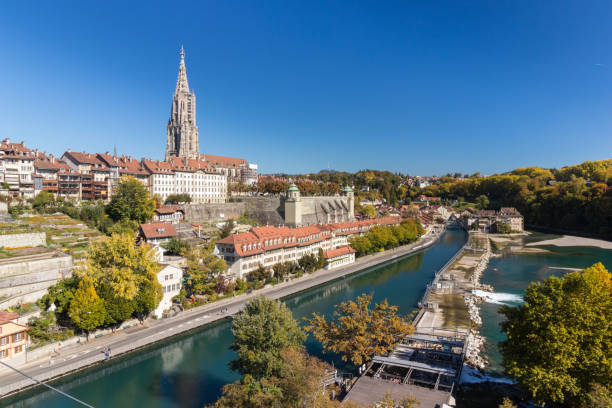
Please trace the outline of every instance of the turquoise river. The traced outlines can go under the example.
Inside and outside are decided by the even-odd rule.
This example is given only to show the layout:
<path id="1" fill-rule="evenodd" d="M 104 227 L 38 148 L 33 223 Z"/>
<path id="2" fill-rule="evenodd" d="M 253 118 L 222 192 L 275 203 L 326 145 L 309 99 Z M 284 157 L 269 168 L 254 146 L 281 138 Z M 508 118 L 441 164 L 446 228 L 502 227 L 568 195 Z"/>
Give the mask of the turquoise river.
<path id="1" fill-rule="evenodd" d="M 54 385 L 96 407 L 202 407 L 216 400 L 223 385 L 235 380 L 239 377 L 227 367 L 234 355 L 228 348 L 232 341 L 229 319 L 168 340 L 153 346 L 55 381 Z M 391 304 L 398 305 L 402 315 L 414 311 L 427 283 L 432 279 L 433 275 L 466 241 L 465 233 L 457 230 L 449 230 L 427 251 L 359 272 L 343 279 L 283 299 L 298 320 L 314 312 L 329 314 L 335 304 L 355 297 L 363 293 L 372 294 L 376 302 L 387 298 Z M 593 248 L 571 248 L 557 249 L 547 246 L 544 252 L 506 254 L 499 258 L 493 258 L 488 269 L 484 274 L 482 281 L 491 284 L 508 302 L 516 302 L 529 282 L 564 272 L 549 267 L 570 267 L 583 268 L 601 259 L 608 268 L 612 266 L 612 252 Z M 49 408 L 78 406 L 66 398 L 39 387 L 0 401 L 0 407 L 42 407 Z M 498 370 L 499 356 L 494 344 L 502 338 L 498 328 L 497 304 L 484 304 L 482 310 L 484 323 L 482 330 L 489 343 L 486 352 L 492 362 L 491 369 Z M 306 346 L 310 352 L 331 362 L 341 369 L 348 370 L 337 356 L 323 355 L 318 344 L 309 339 Z M 527 239 L 541 239 L 550 237 L 536 235 Z"/>

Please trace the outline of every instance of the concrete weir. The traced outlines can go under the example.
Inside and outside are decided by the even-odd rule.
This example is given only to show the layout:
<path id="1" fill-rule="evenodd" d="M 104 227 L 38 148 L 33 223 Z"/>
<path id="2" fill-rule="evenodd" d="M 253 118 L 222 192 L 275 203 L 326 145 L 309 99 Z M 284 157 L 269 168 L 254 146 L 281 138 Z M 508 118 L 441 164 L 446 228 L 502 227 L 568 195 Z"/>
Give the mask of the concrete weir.
<path id="1" fill-rule="evenodd" d="M 477 306 L 480 299 L 471 292 L 476 289 L 491 290 L 479 282 L 482 271 L 487 267 L 490 254 L 489 238 L 486 234 L 470 233 L 469 240 L 435 275 L 419 304 L 420 309 L 413 322 L 415 333 L 402 339 L 392 352 L 387 355 L 374 357 L 370 363 L 361 370 L 362 374 L 352 386 L 344 400 L 369 405 L 381 400 L 387 392 L 396 400 L 409 396 L 416 398 L 421 403 L 420 408 L 431 408 L 454 405 L 453 389 L 459 381 L 464 363 L 480 368 L 485 364 L 479 354 L 483 341 L 475 328 L 481 323 Z"/>

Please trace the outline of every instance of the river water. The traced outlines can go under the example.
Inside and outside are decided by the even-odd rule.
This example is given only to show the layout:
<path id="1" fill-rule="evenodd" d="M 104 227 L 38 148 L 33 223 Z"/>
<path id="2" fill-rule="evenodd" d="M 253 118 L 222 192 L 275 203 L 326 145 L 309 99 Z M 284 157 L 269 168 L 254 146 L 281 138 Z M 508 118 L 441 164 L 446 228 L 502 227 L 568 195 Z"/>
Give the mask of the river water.
<path id="1" fill-rule="evenodd" d="M 592 265 L 597 262 L 602 262 L 607 270 L 612 270 L 612 251 L 593 247 L 572 247 L 534 246 L 542 252 L 528 252 L 533 250 L 513 252 L 506 249 L 502 251 L 502 257 L 492 257 L 487 268 L 483 273 L 481 282 L 492 285 L 496 294 L 491 302 L 482 304 L 480 309 L 483 322 L 480 332 L 486 339 L 485 354 L 489 360 L 488 371 L 498 375 L 501 371 L 501 356 L 498 350 L 497 343 L 505 338 L 499 327 L 502 318 L 498 313 L 501 304 L 516 305 L 522 302 L 522 295 L 530 282 L 541 281 L 552 275 L 560 276 L 568 272 L 569 268 L 583 269 Z M 537 233 L 533 233 L 521 239 L 513 245 L 520 247 L 528 243 L 556 238 L 559 236 Z"/>
<path id="2" fill-rule="evenodd" d="M 59 380 L 52 384 L 97 407 L 202 407 L 217 400 L 223 385 L 240 378 L 227 367 L 234 354 L 228 348 L 232 341 L 230 329 L 231 322 L 227 320 L 192 332 Z M 373 295 L 375 301 L 388 300 L 399 307 L 400 314 L 408 314 L 414 311 L 427 283 L 432 279 L 434 272 L 443 266 L 465 242 L 465 234 L 457 230 L 449 230 L 441 238 L 439 242 L 426 251 L 389 263 L 365 270 L 345 278 L 283 299 L 296 318 L 300 319 L 314 312 L 330 314 L 334 305 L 364 293 Z M 549 267 L 583 268 L 601 260 L 609 270 L 612 265 L 612 251 L 586 247 L 574 248 L 542 247 L 546 252 L 532 253 L 505 253 L 501 258 L 492 258 L 488 268 L 483 275 L 482 282 L 493 285 L 500 303 L 516 304 L 529 282 L 542 279 L 552 274 L 560 275 L 567 271 Z M 0 401 L 0 406 L 17 407 L 42 407 L 49 408 L 78 406 L 69 400 L 50 391 L 37 388 Z M 482 305 L 483 324 L 481 332 L 487 339 L 486 353 L 491 361 L 490 370 L 498 370 L 500 358 L 495 343 L 504 338 L 499 329 L 498 304 L 487 303 Z M 335 364 L 338 368 L 348 370 L 337 356 L 322 355 L 319 344 L 309 338 L 306 345 L 309 352 Z M 533 234 L 523 243 L 551 238 L 550 235 Z"/>

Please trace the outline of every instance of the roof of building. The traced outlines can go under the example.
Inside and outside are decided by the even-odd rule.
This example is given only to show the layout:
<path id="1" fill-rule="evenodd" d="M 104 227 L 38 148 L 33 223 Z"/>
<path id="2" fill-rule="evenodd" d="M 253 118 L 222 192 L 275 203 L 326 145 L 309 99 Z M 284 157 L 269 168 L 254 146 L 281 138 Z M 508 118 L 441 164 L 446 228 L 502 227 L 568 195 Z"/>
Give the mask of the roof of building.
<path id="1" fill-rule="evenodd" d="M 493 217 L 496 215 L 496 211 L 494 210 L 480 210 L 476 211 L 475 215 L 479 217 Z"/>
<path id="2" fill-rule="evenodd" d="M 324 252 L 324 256 L 326 259 L 330 259 L 349 254 L 357 252 L 350 246 L 348 244 L 347 246 L 343 246 L 338 248 L 325 251 Z"/>
<path id="3" fill-rule="evenodd" d="M 207 173 L 215 173 L 215 170 L 212 169 L 206 161 L 188 158 L 171 157 L 166 161 L 160 161 L 145 159 L 142 160 L 143 167 L 151 173 L 162 174 L 172 174 L 177 171 L 184 172 L 190 172 L 203 171 Z"/>
<path id="4" fill-rule="evenodd" d="M 23 141 L 20 143 L 11 143 L 10 139 L 6 138 L 0 142 L 0 152 L 2 152 L 4 157 L 18 158 L 29 159 L 34 159 L 37 153 L 33 151 L 25 146 Z"/>
<path id="5" fill-rule="evenodd" d="M 236 158 L 206 154 L 202 155 L 206 161 L 210 163 L 216 167 L 239 167 L 247 165 L 247 160 L 240 158 Z"/>
<path id="6" fill-rule="evenodd" d="M 178 211 L 183 212 L 185 211 L 179 206 L 175 205 L 162 205 L 156 209 L 155 210 L 156 213 L 161 215 L 162 214 L 172 214 Z"/>
<path id="7" fill-rule="evenodd" d="M 98 158 L 96 154 L 89 153 L 83 152 L 73 152 L 68 150 L 63 155 L 73 162 L 77 164 L 89 164 L 94 166 L 95 168 L 108 169 L 108 167 L 103 161 Z"/>
<path id="8" fill-rule="evenodd" d="M 512 207 L 502 207 L 499 211 L 499 215 L 504 216 L 513 216 L 518 217 L 522 216 L 518 210 L 516 208 Z"/>
<path id="9" fill-rule="evenodd" d="M 142 224 L 140 226 L 141 231 L 146 240 L 160 238 L 177 237 L 178 233 L 172 224 L 168 222 L 156 222 L 152 223 Z"/>
<path id="10" fill-rule="evenodd" d="M 295 228 L 268 226 L 255 227 L 247 232 L 230 235 L 218 241 L 217 244 L 224 244 L 233 245 L 239 256 L 248 256 L 283 247 L 288 247 L 305 246 L 322 241 L 330 237 L 333 231 L 337 235 L 347 235 L 364 232 L 373 226 L 399 224 L 401 221 L 400 217 L 386 217 L 372 220 L 366 220 L 343 223 L 329 224 L 316 224 Z"/>
<path id="11" fill-rule="evenodd" d="M 140 161 L 130 156 L 125 155 L 119 156 L 112 155 L 107 152 L 103 154 L 97 154 L 97 157 L 102 161 L 109 167 L 119 167 L 119 174 L 136 175 L 147 175 L 148 173 L 142 165 Z"/>
<path id="12" fill-rule="evenodd" d="M 295 191 L 299 192 L 299 188 L 294 184 L 296 183 L 291 183 L 291 185 L 289 186 L 287 191 L 290 192 L 295 192 Z"/>
<path id="13" fill-rule="evenodd" d="M 15 320 L 19 318 L 19 314 L 14 312 L 0 311 L 0 324 L 2 324 Z"/>
<path id="14" fill-rule="evenodd" d="M 29 327 L 24 325 L 19 324 L 11 321 L 6 321 L 4 322 L 0 322 L 1 329 L 3 338 L 5 336 L 11 335 L 29 330 Z"/>
<path id="15" fill-rule="evenodd" d="M 70 168 L 63 160 L 56 158 L 52 155 L 47 156 L 43 153 L 38 153 L 34 162 L 34 166 L 36 170 L 49 170 L 58 171 L 62 170 L 66 171 L 70 171 Z"/>

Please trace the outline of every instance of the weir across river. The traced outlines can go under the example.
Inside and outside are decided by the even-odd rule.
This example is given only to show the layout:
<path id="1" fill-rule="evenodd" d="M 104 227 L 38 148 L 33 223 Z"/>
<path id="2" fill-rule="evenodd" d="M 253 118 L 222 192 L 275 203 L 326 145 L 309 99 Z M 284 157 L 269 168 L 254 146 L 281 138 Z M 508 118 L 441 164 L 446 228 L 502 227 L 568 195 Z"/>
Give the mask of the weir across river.
<path id="1" fill-rule="evenodd" d="M 487 265 L 489 254 L 488 236 L 483 234 L 471 234 L 468 242 L 436 272 L 432 281 L 427 285 L 425 293 L 419 304 L 420 308 L 413 322 L 416 331 L 411 335 L 406 337 L 387 355 L 374 357 L 348 392 L 344 400 L 369 405 L 374 404 L 389 393 L 392 398 L 399 400 L 410 395 L 418 400 L 421 408 L 433 408 L 445 405 L 454 406 L 453 391 L 461 376 L 462 368 L 468 356 L 478 351 L 472 343 L 479 337 L 471 330 L 473 318 L 469 307 L 473 289 L 483 289 L 478 281 L 481 272 Z"/>

